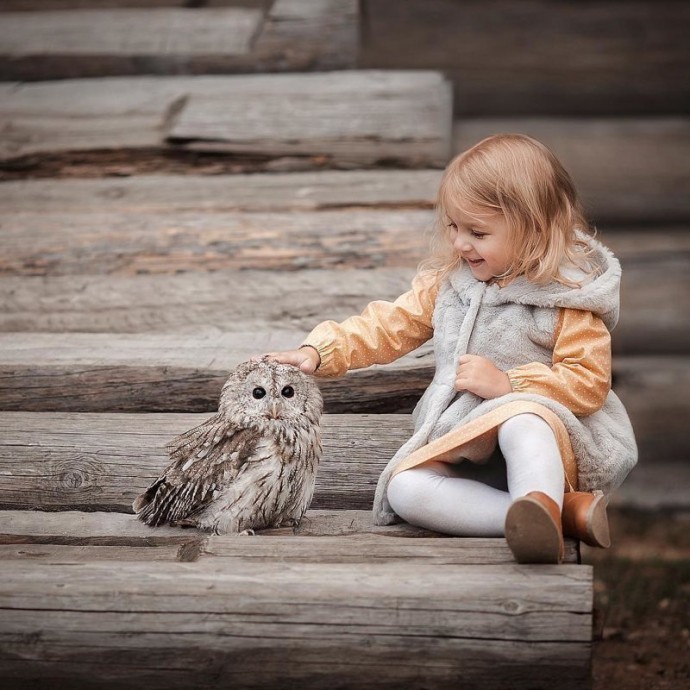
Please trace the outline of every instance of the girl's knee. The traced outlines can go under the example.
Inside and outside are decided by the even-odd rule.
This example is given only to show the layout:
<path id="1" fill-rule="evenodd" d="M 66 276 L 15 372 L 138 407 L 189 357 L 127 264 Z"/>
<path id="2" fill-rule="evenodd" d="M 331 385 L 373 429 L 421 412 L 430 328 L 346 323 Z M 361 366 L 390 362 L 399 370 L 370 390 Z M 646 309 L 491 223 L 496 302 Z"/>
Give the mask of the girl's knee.
<path id="1" fill-rule="evenodd" d="M 553 432 L 549 424 L 541 416 L 531 413 L 523 413 L 514 416 L 505 421 L 499 428 L 498 434 L 500 442 L 508 438 L 512 438 L 517 435 L 530 434 L 547 434 L 553 437 Z"/>
<path id="2" fill-rule="evenodd" d="M 387 488 L 387 495 L 388 501 L 395 512 L 399 515 L 404 518 L 408 512 L 409 508 L 417 503 L 419 487 L 413 470 L 408 470 L 396 474 L 390 481 Z"/>

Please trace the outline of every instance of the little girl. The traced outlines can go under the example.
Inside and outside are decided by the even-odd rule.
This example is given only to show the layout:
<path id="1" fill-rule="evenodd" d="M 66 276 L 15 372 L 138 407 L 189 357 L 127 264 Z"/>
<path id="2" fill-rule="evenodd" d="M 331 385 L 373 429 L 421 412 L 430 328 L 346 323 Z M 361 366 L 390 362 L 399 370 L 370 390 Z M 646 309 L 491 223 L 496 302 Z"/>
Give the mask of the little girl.
<path id="1" fill-rule="evenodd" d="M 415 525 L 458 536 L 505 536 L 517 562 L 559 563 L 563 556 L 563 532 L 595 546 L 609 546 L 605 495 L 617 487 L 637 461 L 637 449 L 629 419 L 618 397 L 610 390 L 611 362 L 610 333 L 618 318 L 621 267 L 610 251 L 592 238 L 570 177 L 549 148 L 526 136 L 506 134 L 489 137 L 453 160 L 444 172 L 437 200 L 438 218 L 431 257 L 421 265 L 410 290 L 394 302 L 374 301 L 360 314 L 341 323 L 325 322 L 316 327 L 298 350 L 270 354 L 276 359 L 323 377 L 342 376 L 347 370 L 392 362 L 433 337 L 436 365 L 434 379 L 414 410 L 415 431 L 382 472 L 374 501 L 374 523 L 389 524 L 399 517 Z M 491 467 L 502 462 L 504 482 L 494 480 Z"/>

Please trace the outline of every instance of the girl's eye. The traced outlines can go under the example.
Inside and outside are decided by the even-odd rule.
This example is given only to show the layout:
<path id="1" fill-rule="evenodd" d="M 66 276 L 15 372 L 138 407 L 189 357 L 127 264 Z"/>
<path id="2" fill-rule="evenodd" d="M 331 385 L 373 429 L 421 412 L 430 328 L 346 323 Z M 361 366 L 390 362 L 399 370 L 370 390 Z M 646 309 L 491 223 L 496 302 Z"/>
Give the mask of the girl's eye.
<path id="1" fill-rule="evenodd" d="M 284 397 L 289 398 L 293 397 L 294 395 L 294 389 L 290 386 L 286 386 L 282 389 L 281 393 Z"/>
<path id="2" fill-rule="evenodd" d="M 484 237 L 485 237 L 486 234 L 472 230 L 471 233 L 473 237 L 480 239 Z"/>
<path id="3" fill-rule="evenodd" d="M 452 223 L 447 224 L 447 227 L 453 231 L 457 231 L 457 226 L 456 224 L 451 222 Z"/>
<path id="4" fill-rule="evenodd" d="M 253 389 L 252 394 L 255 399 L 260 399 L 264 397 L 265 397 L 266 393 L 265 389 L 262 387 L 257 387 Z"/>

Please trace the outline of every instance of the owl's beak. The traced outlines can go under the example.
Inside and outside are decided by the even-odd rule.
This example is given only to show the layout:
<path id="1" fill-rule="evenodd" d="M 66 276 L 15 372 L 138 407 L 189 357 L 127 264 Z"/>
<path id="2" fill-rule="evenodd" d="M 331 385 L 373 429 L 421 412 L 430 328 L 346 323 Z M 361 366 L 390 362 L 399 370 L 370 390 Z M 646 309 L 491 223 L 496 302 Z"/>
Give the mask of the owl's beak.
<path id="1" fill-rule="evenodd" d="M 271 417 L 275 419 L 279 418 L 279 406 L 277 402 L 272 402 L 270 407 L 271 411 Z"/>

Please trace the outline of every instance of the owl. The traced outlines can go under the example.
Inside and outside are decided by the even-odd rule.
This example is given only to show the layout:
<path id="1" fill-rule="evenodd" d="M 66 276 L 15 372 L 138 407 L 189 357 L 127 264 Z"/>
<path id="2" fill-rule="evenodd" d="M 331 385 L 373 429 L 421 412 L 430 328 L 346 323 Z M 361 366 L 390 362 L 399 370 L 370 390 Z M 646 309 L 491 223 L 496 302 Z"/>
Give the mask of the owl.
<path id="1" fill-rule="evenodd" d="M 133 508 L 141 520 L 152 526 L 164 524 L 191 526 L 218 534 L 233 532 L 250 533 L 257 529 L 298 524 L 310 504 L 313 494 L 316 474 L 322 451 L 320 425 L 323 404 L 321 394 L 314 380 L 293 366 L 278 363 L 265 357 L 260 360 L 241 363 L 232 373 L 222 388 L 218 413 L 200 425 L 175 438 L 167 447 L 172 462 L 158 479 L 134 501 Z"/>

